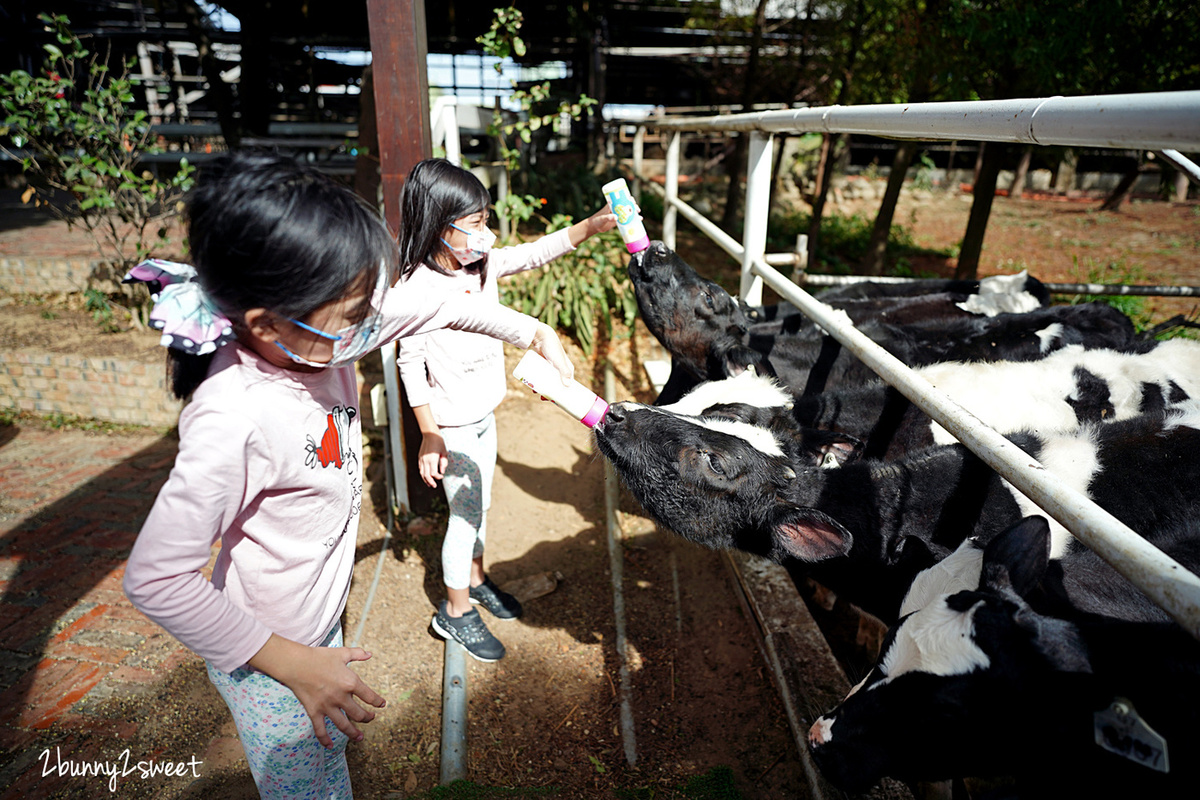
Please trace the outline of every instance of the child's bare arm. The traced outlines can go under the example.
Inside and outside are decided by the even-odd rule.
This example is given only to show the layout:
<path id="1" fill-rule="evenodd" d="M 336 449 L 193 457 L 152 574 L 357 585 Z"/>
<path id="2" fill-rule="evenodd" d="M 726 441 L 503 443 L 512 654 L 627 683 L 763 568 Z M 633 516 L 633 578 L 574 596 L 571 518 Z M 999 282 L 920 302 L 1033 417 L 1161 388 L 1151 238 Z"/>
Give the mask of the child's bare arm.
<path id="1" fill-rule="evenodd" d="M 364 736 L 354 723 L 371 722 L 375 715 L 371 709 L 360 706 L 355 697 L 377 708 L 384 708 L 386 701 L 366 684 L 349 666 L 350 662 L 368 660 L 372 655 L 362 648 L 354 647 L 349 648 L 309 647 L 273 634 L 269 640 L 249 662 L 251 666 L 278 680 L 294 692 L 309 716 L 318 739 L 325 747 L 332 747 L 333 743 L 324 722 L 326 716 L 353 741 L 360 741 Z"/>
<path id="2" fill-rule="evenodd" d="M 435 421 L 430 407 L 428 403 L 411 408 L 422 434 L 422 440 L 419 451 L 418 460 L 419 475 L 426 484 L 432 488 L 436 488 L 437 480 L 443 478 L 448 464 L 448 452 L 439 427 Z"/>

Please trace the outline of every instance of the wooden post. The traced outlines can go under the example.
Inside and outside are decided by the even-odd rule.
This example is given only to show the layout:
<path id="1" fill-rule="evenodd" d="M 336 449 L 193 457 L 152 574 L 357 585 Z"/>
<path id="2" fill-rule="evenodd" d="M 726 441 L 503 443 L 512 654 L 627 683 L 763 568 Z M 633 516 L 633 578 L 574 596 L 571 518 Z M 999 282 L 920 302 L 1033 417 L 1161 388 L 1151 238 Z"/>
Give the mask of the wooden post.
<path id="1" fill-rule="evenodd" d="M 400 228 L 400 193 L 407 174 L 416 163 L 432 155 L 431 128 L 426 57 L 427 51 L 424 0 L 367 0 L 372 62 L 376 123 L 384 213 L 389 228 L 395 236 Z M 419 476 L 417 457 L 421 434 L 406 398 L 401 391 L 401 414 L 409 499 L 413 513 L 424 513 L 441 493 L 426 486 Z"/>
<path id="2" fill-rule="evenodd" d="M 385 216 L 390 229 L 395 233 L 399 231 L 399 194 L 408 171 L 419 161 L 432 155 L 429 97 L 426 63 L 427 46 L 424 0 L 367 0 L 377 122 Z"/>

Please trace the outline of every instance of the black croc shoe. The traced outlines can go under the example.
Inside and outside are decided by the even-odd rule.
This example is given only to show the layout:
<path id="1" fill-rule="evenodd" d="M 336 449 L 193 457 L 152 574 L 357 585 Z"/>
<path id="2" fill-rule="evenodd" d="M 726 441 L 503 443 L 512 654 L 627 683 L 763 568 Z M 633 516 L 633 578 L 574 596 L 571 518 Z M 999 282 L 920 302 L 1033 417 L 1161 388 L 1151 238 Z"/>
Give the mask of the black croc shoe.
<path id="1" fill-rule="evenodd" d="M 518 619 L 522 613 L 522 607 L 519 601 L 512 595 L 502 590 L 491 581 L 490 577 L 485 576 L 484 582 L 480 585 L 469 588 L 469 599 L 472 604 L 480 605 L 489 611 L 497 619 L 508 621 Z"/>
<path id="2" fill-rule="evenodd" d="M 471 656 L 482 662 L 495 662 L 504 657 L 506 650 L 503 644 L 491 634 L 478 611 L 473 609 L 458 618 L 449 616 L 447 612 L 447 601 L 442 601 L 431 623 L 433 628 L 442 638 L 455 641 L 462 645 Z"/>

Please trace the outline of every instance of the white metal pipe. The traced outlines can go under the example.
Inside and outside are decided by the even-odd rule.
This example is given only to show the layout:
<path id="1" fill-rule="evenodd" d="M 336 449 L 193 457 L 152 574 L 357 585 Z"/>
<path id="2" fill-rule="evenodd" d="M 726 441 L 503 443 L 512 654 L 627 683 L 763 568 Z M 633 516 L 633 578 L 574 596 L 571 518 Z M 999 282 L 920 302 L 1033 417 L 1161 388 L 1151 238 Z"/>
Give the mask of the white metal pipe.
<path id="1" fill-rule="evenodd" d="M 754 259 L 761 259 L 765 253 L 766 235 L 766 224 L 749 224 L 753 220 L 766 220 L 769 212 L 774 135 L 755 132 L 750 133 L 743 232 L 743 252 L 741 262 L 740 296 L 750 305 L 762 305 L 762 281 L 752 272 Z"/>
<path id="2" fill-rule="evenodd" d="M 1200 638 L 1200 577 L 1188 571 L 1089 499 L 1075 491 L 1022 450 L 967 411 L 858 330 L 844 316 L 818 301 L 758 258 L 753 266 L 764 281 L 818 324 L 845 347 L 941 425 L 1002 476 L 1149 596 L 1195 637 Z"/>
<path id="3" fill-rule="evenodd" d="M 1200 166 L 1176 150 L 1170 149 L 1159 150 L 1159 155 L 1189 177 L 1190 180 L 1194 183 L 1200 184 Z"/>
<path id="4" fill-rule="evenodd" d="M 645 126 L 639 126 L 636 130 L 633 141 L 632 148 L 632 157 L 634 177 L 635 178 L 634 193 L 635 198 L 640 202 L 642 177 L 644 170 L 644 145 L 646 130 Z"/>
<path id="5" fill-rule="evenodd" d="M 685 202 L 674 197 L 670 202 L 671 207 L 676 210 L 708 236 L 731 256 L 740 263 L 743 253 L 743 246 L 717 225 L 705 217 Z"/>
<path id="6" fill-rule="evenodd" d="M 508 170 L 506 165 L 501 164 L 497 172 L 498 181 L 497 198 L 497 206 L 503 206 L 507 198 L 509 189 L 508 178 Z M 507 214 L 499 214 L 500 234 L 501 241 L 507 241 L 511 232 L 516 233 L 511 228 L 508 216 Z"/>
<path id="7" fill-rule="evenodd" d="M 406 456 L 400 404 L 400 386 L 396 359 L 397 353 L 397 345 L 393 340 L 380 349 L 384 379 L 388 418 L 387 434 L 389 438 L 393 477 L 395 485 L 394 494 L 400 515 L 406 515 L 411 507 L 408 489 Z"/>
<path id="8" fill-rule="evenodd" d="M 458 166 L 462 166 L 462 158 L 459 127 L 457 118 L 456 107 L 455 103 L 447 103 L 442 110 L 444 148 L 447 160 Z"/>
<path id="9" fill-rule="evenodd" d="M 757 112 L 711 117 L 665 119 L 646 118 L 642 125 L 673 130 L 710 131 L 814 132 L 864 134 L 904 139 L 1000 141 L 1050 145 L 1148 149 L 1153 150 L 1200 151 L 1200 90 L 1071 97 L 1060 96 L 1006 100 L 821 107 Z"/>
<path id="10" fill-rule="evenodd" d="M 1200 296 L 1200 286 L 1162 286 L 1084 283 L 1042 283 L 1049 292 L 1061 294 L 1129 295 L 1150 296 Z"/>
<path id="11" fill-rule="evenodd" d="M 666 151 L 665 166 L 665 180 L 664 184 L 665 198 L 663 225 L 663 242 L 674 251 L 676 245 L 677 211 L 673 201 L 678 198 L 679 165 L 681 146 L 681 134 L 678 130 L 671 133 Z"/>
<path id="12" fill-rule="evenodd" d="M 1043 282 L 1042 286 L 1051 294 L 1083 294 L 1106 295 L 1156 296 L 1200 296 L 1200 286 L 1171 286 L 1077 283 L 1050 283 Z M 811 273 L 805 273 L 800 282 L 805 285 L 820 286 L 840 286 L 863 282 L 897 284 L 910 283 L 921 279 L 892 276 L 834 275 Z M 792 254 L 770 254 L 764 259 L 769 265 L 776 266 L 791 263 Z"/>

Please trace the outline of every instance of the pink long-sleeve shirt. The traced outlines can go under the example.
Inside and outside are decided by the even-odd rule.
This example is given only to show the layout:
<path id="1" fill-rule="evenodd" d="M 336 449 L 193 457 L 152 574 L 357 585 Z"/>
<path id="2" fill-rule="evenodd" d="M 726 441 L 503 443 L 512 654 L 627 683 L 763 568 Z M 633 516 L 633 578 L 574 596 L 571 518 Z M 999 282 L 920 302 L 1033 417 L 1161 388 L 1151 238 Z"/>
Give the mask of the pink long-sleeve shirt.
<path id="1" fill-rule="evenodd" d="M 205 379 L 179 417 L 180 444 L 174 467 L 159 494 L 131 551 L 124 578 L 124 591 L 137 608 L 218 669 L 228 672 L 247 663 L 274 633 L 308 646 L 318 645 L 340 618 L 349 591 L 362 491 L 361 428 L 355 372 L 352 365 L 305 373 L 278 368 L 235 342 L 219 349 Z M 524 348 L 531 344 L 537 321 L 510 309 L 472 297 L 432 298 L 407 288 L 389 290 L 383 304 L 383 342 L 448 326 L 485 333 Z M 210 581 L 201 574 L 218 539 L 222 544 Z"/>
<path id="2" fill-rule="evenodd" d="M 464 330 L 442 329 L 402 339 L 398 349 L 398 363 L 408 402 L 413 408 L 428 404 L 435 422 L 441 427 L 467 425 L 481 420 L 501 402 L 506 392 L 506 375 L 502 342 Z M 487 282 L 481 287 L 479 274 L 460 269 L 447 276 L 423 265 L 419 267 L 403 282 L 404 289 L 426 295 L 450 296 L 471 294 L 480 295 L 499 307 L 498 280 L 502 277 L 542 266 L 574 249 L 566 228 L 532 242 L 492 250 L 488 257 Z"/>

